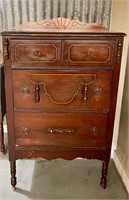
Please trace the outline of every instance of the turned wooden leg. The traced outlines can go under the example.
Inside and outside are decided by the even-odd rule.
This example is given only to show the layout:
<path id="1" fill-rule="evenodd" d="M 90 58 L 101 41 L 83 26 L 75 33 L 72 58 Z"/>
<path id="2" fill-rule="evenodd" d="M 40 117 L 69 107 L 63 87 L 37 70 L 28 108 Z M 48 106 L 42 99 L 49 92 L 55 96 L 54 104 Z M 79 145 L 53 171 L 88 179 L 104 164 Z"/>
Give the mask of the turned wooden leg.
<path id="1" fill-rule="evenodd" d="M 1 124 L 0 129 L 0 144 L 1 152 L 4 153 L 5 153 L 5 149 L 4 140 L 4 135 L 3 126 L 3 122 L 1 122 L 0 126 Z"/>
<path id="2" fill-rule="evenodd" d="M 110 162 L 103 161 L 102 166 L 102 176 L 101 179 L 100 184 L 105 190 L 107 183 L 107 178 L 108 164 Z"/>
<path id="3" fill-rule="evenodd" d="M 11 161 L 10 163 L 11 175 L 11 181 L 12 189 L 15 190 L 16 188 L 15 189 L 16 181 L 16 162 L 15 161 Z"/>

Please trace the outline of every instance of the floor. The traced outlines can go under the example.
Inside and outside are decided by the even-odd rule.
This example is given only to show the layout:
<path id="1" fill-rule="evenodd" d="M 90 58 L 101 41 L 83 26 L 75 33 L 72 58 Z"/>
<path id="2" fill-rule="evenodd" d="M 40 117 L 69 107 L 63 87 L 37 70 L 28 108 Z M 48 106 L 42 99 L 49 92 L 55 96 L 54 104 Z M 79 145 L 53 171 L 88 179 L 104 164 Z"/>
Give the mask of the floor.
<path id="1" fill-rule="evenodd" d="M 101 161 L 94 160 L 80 159 L 76 159 L 71 161 L 67 161 L 62 159 L 58 159 L 50 161 L 45 160 L 41 158 L 28 160 L 25 159 L 16 161 L 17 167 L 17 186 L 16 191 L 13 191 L 10 182 L 10 168 L 8 158 L 8 154 L 4 155 L 0 152 L 0 175 L 1 179 L 0 184 L 0 200 L 34 200 L 57 199 L 118 199 L 128 199 L 126 191 L 122 183 L 120 178 L 115 169 L 112 159 L 109 166 L 108 181 L 108 187 L 104 190 L 99 184 L 101 173 Z"/>

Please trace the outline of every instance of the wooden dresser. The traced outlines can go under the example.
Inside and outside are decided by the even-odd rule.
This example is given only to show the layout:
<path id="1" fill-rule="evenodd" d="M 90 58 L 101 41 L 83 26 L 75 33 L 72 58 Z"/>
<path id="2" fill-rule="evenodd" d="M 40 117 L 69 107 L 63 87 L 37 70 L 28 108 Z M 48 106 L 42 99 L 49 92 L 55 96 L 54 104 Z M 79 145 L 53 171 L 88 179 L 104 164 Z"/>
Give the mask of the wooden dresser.
<path id="1" fill-rule="evenodd" d="M 46 159 L 52 159 L 61 158 L 70 160 L 79 157 L 91 159 L 98 159 L 102 161 L 102 175 L 100 183 L 103 188 L 106 188 L 106 180 L 112 140 L 116 103 L 121 59 L 124 33 L 109 32 L 103 27 L 96 24 L 84 24 L 76 20 L 71 20 L 63 18 L 57 18 L 59 19 L 45 20 L 41 22 L 27 23 L 19 26 L 15 29 L 11 31 L 2 32 L 3 40 L 4 62 L 6 85 L 7 118 L 8 130 L 9 152 L 9 157 L 11 169 L 11 183 L 14 190 L 16 183 L 16 159 L 42 157 Z"/>

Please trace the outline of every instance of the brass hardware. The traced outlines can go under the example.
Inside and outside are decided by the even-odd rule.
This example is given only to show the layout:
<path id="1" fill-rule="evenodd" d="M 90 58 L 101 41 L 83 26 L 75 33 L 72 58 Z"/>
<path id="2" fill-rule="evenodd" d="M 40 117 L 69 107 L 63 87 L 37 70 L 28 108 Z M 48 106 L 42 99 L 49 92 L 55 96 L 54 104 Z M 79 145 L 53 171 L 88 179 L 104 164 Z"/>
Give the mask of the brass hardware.
<path id="1" fill-rule="evenodd" d="M 70 133 L 68 134 L 73 133 L 75 132 L 75 129 L 73 128 L 47 128 L 46 131 L 48 133 Z"/>
<path id="2" fill-rule="evenodd" d="M 92 57 L 94 53 L 91 51 L 90 51 L 86 53 L 87 58 L 88 57 Z"/>
<path id="3" fill-rule="evenodd" d="M 19 147 L 21 145 L 15 144 L 16 147 Z"/>
<path id="4" fill-rule="evenodd" d="M 88 97 L 88 85 L 86 83 L 85 85 L 84 88 L 85 86 L 84 91 L 84 99 L 83 97 L 84 103 L 87 103 Z"/>
<path id="5" fill-rule="evenodd" d="M 26 127 L 22 127 L 22 132 L 27 135 L 30 131 L 30 127 L 24 126 Z"/>
<path id="6" fill-rule="evenodd" d="M 36 103 L 39 103 L 40 99 L 40 88 L 39 84 L 36 84 L 35 87 L 35 99 Z"/>
<path id="7" fill-rule="evenodd" d="M 97 135 L 98 134 L 98 130 L 100 130 L 96 127 L 92 127 L 90 130 L 91 134 L 93 135 Z"/>
<path id="8" fill-rule="evenodd" d="M 94 93 L 97 95 L 101 95 L 102 93 L 102 87 L 100 86 L 96 86 L 94 89 Z"/>
<path id="9" fill-rule="evenodd" d="M 41 51 L 35 51 L 34 50 L 33 55 L 37 57 L 41 57 L 42 53 Z"/>
<path id="10" fill-rule="evenodd" d="M 30 88 L 28 86 L 25 86 L 21 87 L 21 92 L 24 94 L 28 94 L 30 92 Z"/>

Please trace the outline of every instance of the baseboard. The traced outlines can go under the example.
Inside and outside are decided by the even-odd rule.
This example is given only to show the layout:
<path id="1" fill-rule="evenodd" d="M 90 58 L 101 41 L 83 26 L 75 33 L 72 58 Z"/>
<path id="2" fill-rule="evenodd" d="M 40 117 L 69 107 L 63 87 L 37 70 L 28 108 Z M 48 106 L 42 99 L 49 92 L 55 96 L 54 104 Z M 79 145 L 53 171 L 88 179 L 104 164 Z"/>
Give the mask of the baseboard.
<path id="1" fill-rule="evenodd" d="M 129 195 L 129 177 L 127 175 L 126 171 L 123 166 L 119 158 L 118 154 L 116 150 L 114 150 L 112 157 L 113 160 L 118 171 L 123 182 L 128 193 Z"/>
<path id="2" fill-rule="evenodd" d="M 4 131 L 4 133 L 7 133 L 7 125 L 5 124 L 3 125 Z"/>

